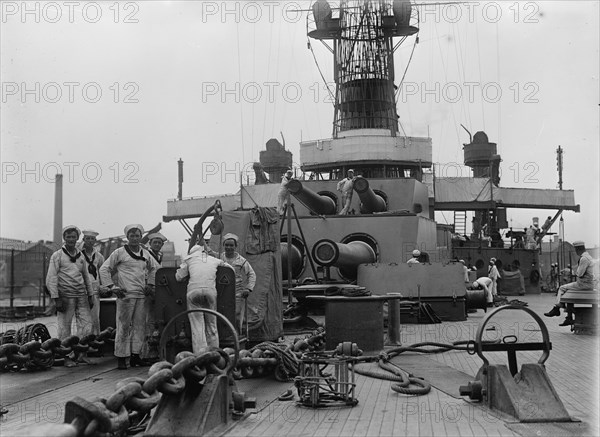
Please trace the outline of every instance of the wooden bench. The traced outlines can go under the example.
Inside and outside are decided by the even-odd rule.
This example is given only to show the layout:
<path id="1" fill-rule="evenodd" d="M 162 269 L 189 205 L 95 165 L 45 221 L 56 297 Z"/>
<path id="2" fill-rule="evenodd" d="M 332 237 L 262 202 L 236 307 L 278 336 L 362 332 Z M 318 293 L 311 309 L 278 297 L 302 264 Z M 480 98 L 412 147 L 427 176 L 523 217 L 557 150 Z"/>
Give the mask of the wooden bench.
<path id="1" fill-rule="evenodd" d="M 561 303 L 569 304 L 573 306 L 574 322 L 570 329 L 576 334 L 584 333 L 587 334 L 594 334 L 598 332 L 598 320 L 599 290 L 590 289 L 588 290 L 570 290 L 561 296 Z"/>

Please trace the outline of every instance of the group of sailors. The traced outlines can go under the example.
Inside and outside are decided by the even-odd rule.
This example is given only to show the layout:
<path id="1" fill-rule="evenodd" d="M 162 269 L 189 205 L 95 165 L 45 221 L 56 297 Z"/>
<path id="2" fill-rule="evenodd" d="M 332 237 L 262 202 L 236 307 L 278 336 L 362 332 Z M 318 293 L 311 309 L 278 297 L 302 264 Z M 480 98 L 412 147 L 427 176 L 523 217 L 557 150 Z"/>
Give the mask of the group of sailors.
<path id="1" fill-rule="evenodd" d="M 70 336 L 74 327 L 79 337 L 100 333 L 100 297 L 116 296 L 116 317 L 115 354 L 119 369 L 150 364 L 158 359 L 158 351 L 150 346 L 148 341 L 154 332 L 155 274 L 161 266 L 163 255 L 161 250 L 167 238 L 157 231 L 144 237 L 144 230 L 141 224 L 130 224 L 123 229 L 128 243 L 113 251 L 106 260 L 95 248 L 98 232 L 88 229 L 81 231 L 77 226 L 69 225 L 63 229 L 64 245 L 51 256 L 45 284 L 57 311 L 58 338 L 62 340 Z M 216 311 L 216 271 L 219 266 L 231 267 L 236 277 L 236 313 L 238 324 L 242 323 L 244 300 L 253 289 L 256 282 L 256 275 L 249 263 L 236 252 L 238 237 L 233 234 L 226 234 L 223 238 L 224 253 L 220 255 L 209 248 L 202 238 L 184 259 L 176 274 L 177 281 L 189 281 L 187 287 L 187 298 L 188 310 L 201 308 Z M 193 351 L 198 352 L 209 346 L 219 346 L 216 316 L 205 312 L 189 313 Z M 81 363 L 91 363 L 85 353 L 76 352 L 65 358 L 65 366 L 71 367 Z M 83 234 L 83 239 L 78 248 L 78 241 Z"/>

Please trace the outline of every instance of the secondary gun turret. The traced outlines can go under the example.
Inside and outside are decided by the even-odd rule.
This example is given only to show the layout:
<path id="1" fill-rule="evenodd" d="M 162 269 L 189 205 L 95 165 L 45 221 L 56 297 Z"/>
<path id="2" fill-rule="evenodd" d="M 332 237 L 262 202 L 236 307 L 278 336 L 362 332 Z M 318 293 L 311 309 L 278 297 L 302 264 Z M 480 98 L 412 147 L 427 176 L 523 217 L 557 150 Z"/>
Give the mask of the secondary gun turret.
<path id="1" fill-rule="evenodd" d="M 360 199 L 362 204 L 361 209 L 361 213 L 366 213 L 383 212 L 387 210 L 387 205 L 384 199 L 370 188 L 368 180 L 361 176 L 356 176 L 353 187 Z"/>
<path id="2" fill-rule="evenodd" d="M 316 214 L 321 215 L 332 215 L 336 214 L 336 205 L 333 199 L 329 197 L 321 195 L 303 186 L 302 182 L 296 179 L 289 180 L 287 187 L 288 191 L 311 211 Z"/>
<path id="3" fill-rule="evenodd" d="M 320 265 L 327 267 L 338 267 L 342 275 L 348 279 L 355 279 L 358 265 L 368 263 L 373 263 L 377 261 L 377 256 L 375 250 L 370 245 L 363 241 L 353 241 L 346 243 L 340 243 L 327 239 L 322 239 L 315 244 L 312 251 L 313 259 Z"/>

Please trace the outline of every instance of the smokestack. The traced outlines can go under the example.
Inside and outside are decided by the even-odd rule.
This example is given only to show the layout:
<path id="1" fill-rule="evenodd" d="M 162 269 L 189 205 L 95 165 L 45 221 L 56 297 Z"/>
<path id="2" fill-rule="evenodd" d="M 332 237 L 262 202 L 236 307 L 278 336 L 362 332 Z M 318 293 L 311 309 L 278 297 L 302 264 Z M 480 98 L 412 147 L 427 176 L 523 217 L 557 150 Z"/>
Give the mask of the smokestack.
<path id="1" fill-rule="evenodd" d="M 54 217 L 54 233 L 53 238 L 55 243 L 60 244 L 62 243 L 62 229 L 63 225 L 62 221 L 63 199 L 62 185 L 63 179 L 63 174 L 56 174 L 55 181 L 55 194 Z"/>
<path id="2" fill-rule="evenodd" d="M 182 194 L 183 174 L 183 162 L 181 158 L 178 161 L 178 200 L 182 200 Z"/>

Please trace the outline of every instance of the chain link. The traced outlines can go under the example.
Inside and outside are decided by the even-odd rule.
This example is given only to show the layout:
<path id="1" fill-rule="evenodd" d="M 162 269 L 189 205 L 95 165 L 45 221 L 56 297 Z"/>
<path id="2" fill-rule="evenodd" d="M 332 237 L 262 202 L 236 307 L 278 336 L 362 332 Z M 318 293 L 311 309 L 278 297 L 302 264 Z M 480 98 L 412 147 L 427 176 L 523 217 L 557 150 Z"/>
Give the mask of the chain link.
<path id="1" fill-rule="evenodd" d="M 209 374 L 229 374 L 233 376 L 243 373 L 254 375 L 264 374 L 274 368 L 277 378 L 278 371 L 285 379 L 298 373 L 299 356 L 306 349 L 314 350 L 324 345 L 325 333 L 321 328 L 305 339 L 297 339 L 290 345 L 267 342 L 258 345 L 250 350 L 241 350 L 238 362 L 234 361 L 235 351 L 231 349 L 208 348 L 197 354 L 187 351 L 179 352 L 175 358 L 175 364 L 165 361 L 156 362 L 148 369 L 148 378 L 136 377 L 125 378 L 117 382 L 115 392 L 106 399 L 96 398 L 90 402 L 78 396 L 67 403 L 65 409 L 65 423 L 61 425 L 61 435 L 92 436 L 103 434 L 124 435 L 131 426 L 139 428 L 139 419 L 144 417 L 157 406 L 163 394 L 175 395 L 182 392 L 188 384 L 198 384 Z M 80 341 L 78 337 L 73 336 L 61 341 L 51 339 L 44 342 L 28 342 L 23 345 L 12 343 L 0 345 L 0 363 L 24 363 L 37 353 L 52 352 L 53 356 L 65 356 L 76 348 L 83 348 L 98 340 L 98 337 L 89 336 Z M 58 429 L 54 426 L 36 428 L 36 435 L 47 436 L 56 435 Z M 99 337 L 103 340 L 109 334 L 106 330 Z"/>
<path id="2" fill-rule="evenodd" d="M 48 336 L 46 327 L 41 324 L 33 324 L 21 329 L 15 336 L 9 337 L 13 342 L 0 344 L 0 372 L 9 371 L 17 371 L 24 367 L 31 370 L 44 369 L 52 367 L 56 358 L 62 358 L 74 352 L 88 352 L 90 348 L 98 350 L 103 346 L 105 340 L 114 338 L 115 332 L 111 326 L 97 335 L 90 334 L 80 339 L 78 336 L 70 336 L 63 340 L 55 338 L 49 338 L 42 342 L 38 340 L 26 340 L 35 336 Z M 6 339 L 4 332 L 0 337 Z M 36 335 L 36 327 L 38 331 Z"/>

